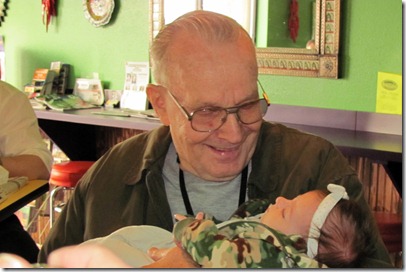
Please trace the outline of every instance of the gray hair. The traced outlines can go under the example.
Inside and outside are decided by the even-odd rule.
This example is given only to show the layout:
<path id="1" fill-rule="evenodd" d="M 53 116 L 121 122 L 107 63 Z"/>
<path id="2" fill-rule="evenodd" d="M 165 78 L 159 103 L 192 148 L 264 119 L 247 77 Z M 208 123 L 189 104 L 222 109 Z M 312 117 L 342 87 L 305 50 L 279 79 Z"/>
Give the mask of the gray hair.
<path id="1" fill-rule="evenodd" d="M 152 70 L 152 74 L 155 80 L 160 84 L 164 83 L 165 73 L 168 69 L 169 64 L 165 56 L 170 45 L 173 41 L 176 34 L 185 31 L 206 41 L 211 43 L 220 42 L 233 42 L 243 35 L 251 39 L 247 31 L 233 19 L 224 15 L 208 11 L 198 10 L 184 14 L 171 23 L 164 26 L 157 35 L 152 43 L 150 51 Z"/>

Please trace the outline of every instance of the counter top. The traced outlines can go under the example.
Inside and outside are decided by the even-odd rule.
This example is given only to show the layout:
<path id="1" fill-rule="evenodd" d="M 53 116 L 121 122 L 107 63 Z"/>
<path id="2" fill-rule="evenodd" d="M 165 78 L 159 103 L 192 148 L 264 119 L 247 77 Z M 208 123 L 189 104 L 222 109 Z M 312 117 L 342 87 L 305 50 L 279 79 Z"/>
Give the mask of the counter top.
<path id="1" fill-rule="evenodd" d="M 144 130 L 150 130 L 157 127 L 161 125 L 160 121 L 137 117 L 129 117 L 113 116 L 93 114 L 93 112 L 101 112 L 106 111 L 102 108 L 97 108 L 93 109 L 87 109 L 66 111 L 42 110 L 35 110 L 36 115 L 38 119 L 51 120 L 67 122 L 100 126 L 105 126 L 112 127 L 133 129 Z M 121 111 L 117 109 L 117 112 L 121 112 Z"/>
<path id="2" fill-rule="evenodd" d="M 320 136 L 330 141 L 340 149 L 344 153 L 351 155 L 356 155 L 369 157 L 373 159 L 380 160 L 402 161 L 402 135 L 389 134 L 351 130 L 347 129 L 313 126 L 298 124 L 281 122 L 286 125 L 310 133 Z M 136 117 L 129 117 L 98 115 L 93 113 L 105 110 L 101 108 L 99 109 L 87 109 L 62 112 L 49 110 L 34 110 L 39 120 L 48 120 L 81 124 L 88 125 L 142 130 L 151 130 L 161 125 L 160 121 Z"/>

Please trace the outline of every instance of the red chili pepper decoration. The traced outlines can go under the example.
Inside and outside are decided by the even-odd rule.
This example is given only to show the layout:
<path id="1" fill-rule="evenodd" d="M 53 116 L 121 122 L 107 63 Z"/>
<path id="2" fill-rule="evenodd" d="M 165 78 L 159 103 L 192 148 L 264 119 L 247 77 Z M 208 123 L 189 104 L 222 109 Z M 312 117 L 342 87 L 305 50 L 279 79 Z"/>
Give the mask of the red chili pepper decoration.
<path id="1" fill-rule="evenodd" d="M 42 0 L 42 18 L 43 22 L 46 26 L 46 31 L 48 31 L 48 25 L 50 24 L 52 16 L 56 16 L 57 15 L 56 8 L 57 0 Z"/>
<path id="2" fill-rule="evenodd" d="M 298 5 L 297 0 L 292 0 L 290 6 L 290 15 L 288 25 L 290 32 L 290 36 L 294 43 L 295 41 L 296 43 L 297 34 L 298 36 L 299 24 L 298 9 Z"/>

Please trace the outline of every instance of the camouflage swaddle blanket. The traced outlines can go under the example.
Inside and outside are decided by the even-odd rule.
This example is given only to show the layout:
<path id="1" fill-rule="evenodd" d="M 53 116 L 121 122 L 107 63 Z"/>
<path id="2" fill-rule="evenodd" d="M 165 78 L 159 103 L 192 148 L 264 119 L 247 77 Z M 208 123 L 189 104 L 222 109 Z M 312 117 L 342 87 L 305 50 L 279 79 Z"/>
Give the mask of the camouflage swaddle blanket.
<path id="1" fill-rule="evenodd" d="M 246 203 L 244 208 L 239 208 L 239 213 L 233 216 L 231 220 L 227 223 L 223 224 L 218 227 L 213 220 L 188 218 L 176 223 L 174 230 L 175 242 L 180 245 L 191 255 L 194 260 L 205 268 L 290 268 L 294 267 L 307 268 L 315 268 L 326 267 L 315 260 L 310 258 L 305 254 L 306 250 L 306 244 L 303 238 L 299 235 L 285 235 L 259 222 L 249 220 L 239 219 L 241 216 L 254 215 L 251 208 L 265 210 L 269 203 L 265 201 L 261 200 L 263 202 L 253 201 Z"/>

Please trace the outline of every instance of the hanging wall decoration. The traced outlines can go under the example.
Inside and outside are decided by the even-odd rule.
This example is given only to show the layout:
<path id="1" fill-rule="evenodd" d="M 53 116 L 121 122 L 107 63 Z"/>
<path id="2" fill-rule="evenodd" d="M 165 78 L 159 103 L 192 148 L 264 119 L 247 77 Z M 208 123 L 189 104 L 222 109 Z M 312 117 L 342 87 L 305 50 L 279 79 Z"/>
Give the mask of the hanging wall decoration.
<path id="1" fill-rule="evenodd" d="M 51 21 L 52 17 L 52 16 L 56 16 L 57 14 L 56 10 L 57 0 L 42 0 L 42 16 L 43 24 L 47 25 L 46 26 L 46 32 L 48 32 L 48 27 Z"/>
<path id="2" fill-rule="evenodd" d="M 90 23 L 96 27 L 99 27 L 108 24 L 111 18 L 114 8 L 115 5 L 114 0 L 83 0 L 84 16 L 85 14 L 86 19 L 88 19 Z"/>
<path id="3" fill-rule="evenodd" d="M 6 16 L 6 12 L 8 1 L 9 0 L 0 0 L 0 27 L 3 21 L 4 23 L 4 17 Z"/>
<path id="4" fill-rule="evenodd" d="M 290 36 L 294 43 L 295 42 L 298 34 L 299 26 L 298 7 L 298 3 L 297 0 L 292 0 L 290 6 L 290 15 L 288 23 L 289 30 L 290 32 Z"/>

